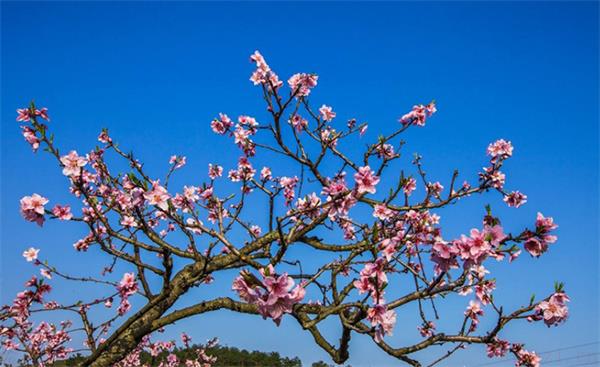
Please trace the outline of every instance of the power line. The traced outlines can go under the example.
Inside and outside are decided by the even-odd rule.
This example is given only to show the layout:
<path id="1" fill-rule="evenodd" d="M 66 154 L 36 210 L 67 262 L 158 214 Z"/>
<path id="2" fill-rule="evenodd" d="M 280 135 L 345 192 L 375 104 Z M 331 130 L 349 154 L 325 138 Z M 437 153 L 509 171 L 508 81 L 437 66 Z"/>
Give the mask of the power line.
<path id="1" fill-rule="evenodd" d="M 584 354 L 566 358 L 562 358 L 546 361 L 543 362 L 544 366 L 545 365 L 552 363 L 570 360 L 579 359 L 592 356 L 599 355 L 600 353 L 600 352 L 595 352 L 597 353 Z"/>
<path id="2" fill-rule="evenodd" d="M 591 342 L 560 348 L 555 349 L 542 352 L 535 354 L 541 355 L 567 350 L 575 349 L 587 346 L 595 345 L 600 343 L 600 341 L 594 341 L 596 342 Z M 502 360 L 476 365 L 481 367 L 485 366 L 494 365 L 507 362 L 512 362 L 516 360 L 513 358 L 507 358 L 509 359 L 504 359 Z M 547 363 L 550 361 L 546 362 Z"/>
<path id="3" fill-rule="evenodd" d="M 585 366 L 595 365 L 598 366 L 599 361 L 595 361 L 593 362 L 589 362 L 578 364 L 572 365 L 567 367 Z"/>

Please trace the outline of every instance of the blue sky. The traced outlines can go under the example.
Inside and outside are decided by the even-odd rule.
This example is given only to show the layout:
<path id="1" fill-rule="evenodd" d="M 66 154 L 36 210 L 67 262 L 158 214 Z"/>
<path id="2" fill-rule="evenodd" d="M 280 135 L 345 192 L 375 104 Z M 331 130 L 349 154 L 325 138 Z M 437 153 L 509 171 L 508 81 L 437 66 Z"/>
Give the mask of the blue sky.
<path id="1" fill-rule="evenodd" d="M 219 162 L 230 168 L 239 152 L 210 132 L 209 122 L 218 112 L 266 117 L 258 89 L 247 80 L 252 70 L 247 57 L 257 48 L 284 79 L 295 72 L 314 72 L 321 76 L 311 98 L 314 104 L 334 105 L 340 123 L 353 116 L 370 124 L 366 139 L 375 139 L 379 132 L 390 131 L 399 117 L 414 104 L 437 99 L 439 112 L 425 128 L 408 132 L 405 157 L 416 151 L 424 156 L 429 176 L 447 181 L 455 167 L 471 181 L 485 162 L 485 147 L 496 138 L 510 139 L 516 147 L 514 157 L 506 164 L 507 187 L 525 192 L 530 201 L 521 209 L 506 208 L 497 194 L 465 201 L 440 213 L 448 237 L 455 236 L 479 225 L 483 206 L 489 202 L 504 219 L 505 227 L 516 231 L 533 222 L 537 210 L 556 218 L 559 240 L 539 261 L 524 256 L 512 267 L 498 267 L 498 299 L 514 307 L 528 300 L 530 293 L 547 294 L 556 280 L 563 280 L 572 299 L 570 321 L 558 328 L 522 324 L 509 327 L 503 335 L 539 351 L 598 341 L 598 4 L 593 2 L 443 3 L 61 3 L 2 2 L 1 107 L 1 303 L 9 302 L 34 269 L 20 255 L 29 245 L 41 248 L 43 257 L 80 275 L 102 262 L 92 254 L 76 254 L 71 246 L 86 230 L 73 223 L 47 223 L 43 229 L 24 221 L 18 213 L 18 199 L 35 191 L 51 199 L 51 203 L 70 202 L 66 180 L 47 154 L 33 155 L 21 136 L 14 110 L 33 100 L 50 109 L 52 128 L 62 149 L 91 150 L 102 127 L 108 127 L 114 138 L 135 151 L 156 175 L 164 174 L 169 155 L 176 153 L 188 156 L 188 166 L 178 179 L 181 185 L 203 179 L 208 162 Z M 300 356 L 307 363 L 328 358 L 290 318 L 276 329 L 270 321 L 220 311 L 214 315 L 197 317 L 185 325 L 175 325 L 169 333 L 187 329 L 197 342 L 218 335 L 224 344 Z M 355 366 L 387 366 L 394 362 L 362 338 L 352 340 L 350 363 Z M 446 362 L 446 366 L 476 366 L 487 361 L 482 348 L 475 347 Z M 393 341 L 401 343 L 415 336 L 414 311 L 400 316 Z M 93 291 L 57 286 L 57 297 L 93 296 Z M 208 292 L 229 292 L 229 284 L 217 282 Z M 410 169 L 409 158 L 403 158 L 402 168 Z M 461 311 L 466 299 L 455 302 Z M 274 170 L 287 168 L 274 162 Z"/>

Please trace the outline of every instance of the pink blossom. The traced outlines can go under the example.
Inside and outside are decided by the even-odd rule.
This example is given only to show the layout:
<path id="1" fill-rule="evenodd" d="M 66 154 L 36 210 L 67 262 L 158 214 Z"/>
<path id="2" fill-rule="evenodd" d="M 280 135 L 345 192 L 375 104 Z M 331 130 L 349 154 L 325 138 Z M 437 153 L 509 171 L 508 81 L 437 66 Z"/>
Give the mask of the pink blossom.
<path id="1" fill-rule="evenodd" d="M 438 182 L 434 182 L 436 183 L 429 183 L 428 185 L 428 189 L 430 193 L 434 196 L 439 197 L 444 187 Z"/>
<path id="2" fill-rule="evenodd" d="M 331 121 L 336 117 L 336 113 L 334 111 L 333 113 L 332 107 L 324 105 L 322 105 L 319 110 L 321 117 L 324 121 Z"/>
<path id="3" fill-rule="evenodd" d="M 301 214 L 305 215 L 310 218 L 316 218 L 320 213 L 319 207 L 321 204 L 321 199 L 313 192 L 305 197 L 298 199 L 296 206 L 298 210 Z"/>
<path id="4" fill-rule="evenodd" d="M 391 335 L 396 322 L 396 314 L 394 310 L 388 310 L 386 306 L 381 304 L 377 304 L 367 310 L 367 318 L 375 329 L 375 335 L 374 337 L 376 342 L 382 342 L 384 335 Z"/>
<path id="5" fill-rule="evenodd" d="M 22 109 L 17 109 L 16 111 L 18 115 L 16 119 L 16 121 L 26 121 L 24 122 L 30 121 L 30 111 L 28 108 L 24 108 Z"/>
<path id="6" fill-rule="evenodd" d="M 400 122 L 404 125 L 411 125 L 424 126 L 427 118 L 434 114 L 437 110 L 434 102 L 432 102 L 426 106 L 422 105 L 415 105 L 410 112 L 404 115 L 400 118 Z"/>
<path id="7" fill-rule="evenodd" d="M 120 295 L 125 298 L 130 296 L 134 294 L 138 291 L 138 287 L 135 275 L 134 273 L 125 273 L 122 278 L 117 288 Z"/>
<path id="8" fill-rule="evenodd" d="M 250 228 L 250 232 L 253 236 L 258 237 L 259 237 L 262 231 L 261 227 L 257 225 L 252 225 Z"/>
<path id="9" fill-rule="evenodd" d="M 272 177 L 272 173 L 270 168 L 268 167 L 263 167 L 260 172 L 260 177 L 262 181 L 266 181 L 271 179 Z"/>
<path id="10" fill-rule="evenodd" d="M 52 212 L 58 219 L 63 220 L 71 220 L 73 216 L 69 205 L 62 206 L 57 204 L 53 207 Z"/>
<path id="11" fill-rule="evenodd" d="M 117 310 L 118 314 L 121 316 L 128 312 L 131 308 L 131 305 L 128 299 L 126 298 L 122 298 L 119 306 Z"/>
<path id="12" fill-rule="evenodd" d="M 377 156 L 380 158 L 386 159 L 387 160 L 391 159 L 396 155 L 394 151 L 394 147 L 390 144 L 378 144 L 376 148 Z"/>
<path id="13" fill-rule="evenodd" d="M 228 176 L 232 182 L 247 181 L 251 180 L 255 176 L 256 171 L 253 167 L 249 161 L 247 157 L 243 156 L 239 158 L 238 163 L 237 170 L 229 170 Z"/>
<path id="14" fill-rule="evenodd" d="M 208 173 L 209 177 L 213 180 L 217 178 L 222 176 L 223 171 L 223 167 L 222 167 L 218 165 L 209 164 L 209 168 Z"/>
<path id="15" fill-rule="evenodd" d="M 264 84 L 269 90 L 277 89 L 282 86 L 283 82 L 279 80 L 278 76 L 272 71 L 259 51 L 255 51 L 253 55 L 251 55 L 250 60 L 256 64 L 256 69 L 250 78 L 254 85 Z"/>
<path id="16" fill-rule="evenodd" d="M 418 327 L 419 333 L 420 333 L 422 337 L 430 337 L 434 335 L 436 328 L 435 324 L 433 322 L 429 321 L 425 323 L 424 322 L 422 326 Z"/>
<path id="17" fill-rule="evenodd" d="M 36 135 L 35 131 L 28 126 L 21 126 L 23 136 L 27 142 L 31 145 L 33 151 L 36 152 L 39 147 L 40 143 L 39 139 Z"/>
<path id="18" fill-rule="evenodd" d="M 567 319 L 569 312 L 566 303 L 570 301 L 569 297 L 565 293 L 557 292 L 552 295 L 547 301 L 541 301 L 535 309 L 538 318 L 542 319 L 547 326 L 556 326 L 563 322 Z"/>
<path id="19" fill-rule="evenodd" d="M 314 74 L 297 73 L 288 79 L 288 84 L 293 93 L 296 93 L 296 96 L 299 97 L 308 96 L 312 88 L 314 88 L 317 84 L 318 76 Z"/>
<path id="20" fill-rule="evenodd" d="M 533 351 L 528 351 L 523 348 L 521 344 L 513 344 L 511 349 L 517 358 L 517 362 L 515 364 L 516 367 L 540 367 L 541 358 Z"/>
<path id="21" fill-rule="evenodd" d="M 359 136 L 363 137 L 366 132 L 368 128 L 368 126 L 369 125 L 365 124 L 360 128 L 359 132 Z"/>
<path id="22" fill-rule="evenodd" d="M 384 239 L 381 244 L 382 251 L 387 261 L 391 261 L 396 253 L 396 248 L 397 244 L 398 244 L 396 240 L 387 238 L 389 239 Z"/>
<path id="23" fill-rule="evenodd" d="M 486 234 L 484 231 L 480 231 L 476 229 L 472 229 L 470 233 L 470 237 L 461 236 L 461 239 L 456 242 L 459 249 L 461 258 L 467 261 L 466 266 L 473 263 L 476 264 L 480 264 L 490 253 L 492 249 L 492 246 L 490 242 L 486 240 Z"/>
<path id="24" fill-rule="evenodd" d="M 294 191 L 296 186 L 299 181 L 297 177 L 285 177 L 285 176 L 280 178 L 279 182 L 282 187 L 283 187 L 284 191 L 285 204 L 288 205 L 292 202 L 295 197 L 295 191 Z"/>
<path id="25" fill-rule="evenodd" d="M 124 215 L 120 222 L 124 227 L 136 227 L 138 226 L 136 221 L 134 217 L 129 215 Z"/>
<path id="26" fill-rule="evenodd" d="M 506 202 L 509 207 L 513 207 L 517 208 L 526 203 L 527 201 L 527 196 L 518 191 L 515 191 L 508 194 L 503 198 L 504 202 Z"/>
<path id="27" fill-rule="evenodd" d="M 538 231 L 545 233 L 555 229 L 559 227 L 554 222 L 552 217 L 544 217 L 542 213 L 538 212 L 537 214 L 536 223 L 536 227 Z"/>
<path id="28" fill-rule="evenodd" d="M 494 248 L 500 245 L 500 244 L 507 236 L 504 234 L 502 226 L 497 224 L 493 226 L 488 225 L 484 225 L 483 233 L 485 240 L 489 242 Z"/>
<path id="29" fill-rule="evenodd" d="M 337 130 L 330 128 L 332 127 L 327 127 L 321 131 L 321 141 L 326 145 L 332 147 L 336 147 L 338 142 L 339 134 L 335 131 Z"/>
<path id="30" fill-rule="evenodd" d="M 50 121 L 50 119 L 47 112 L 48 110 L 48 109 L 44 107 L 39 110 L 36 109 L 35 111 L 35 115 L 40 117 L 48 121 Z"/>
<path id="31" fill-rule="evenodd" d="M 257 305 L 259 313 L 265 318 L 271 318 L 278 326 L 284 313 L 292 313 L 293 304 L 299 303 L 305 295 L 304 285 L 294 287 L 294 281 L 287 273 L 277 276 L 274 272 L 273 265 L 267 267 L 259 271 L 264 279 L 260 280 L 245 270 L 241 272 L 240 276 L 235 279 L 232 287 L 244 301 Z"/>
<path id="32" fill-rule="evenodd" d="M 491 294 L 496 287 L 496 283 L 495 280 L 491 280 L 487 281 L 484 281 L 475 286 L 475 292 L 477 299 L 484 305 L 488 305 L 491 301 Z"/>
<path id="33" fill-rule="evenodd" d="M 52 274 L 48 269 L 44 268 L 43 268 L 41 269 L 40 270 L 40 274 L 44 277 L 48 279 L 52 279 Z"/>
<path id="34" fill-rule="evenodd" d="M 297 132 L 299 132 L 307 128 L 308 124 L 308 121 L 299 115 L 298 114 L 294 114 L 290 119 L 290 121 L 291 125 L 295 128 Z"/>
<path id="35" fill-rule="evenodd" d="M 547 251 L 549 244 L 556 242 L 557 238 L 555 235 L 550 235 L 549 232 L 559 227 L 553 222 L 553 218 L 549 217 L 544 217 L 543 214 L 538 212 L 536 220 L 536 233 L 529 233 L 530 237 L 525 240 L 524 247 L 533 257 L 539 257 L 543 253 Z"/>
<path id="36" fill-rule="evenodd" d="M 74 149 L 69 154 L 61 157 L 60 160 L 64 167 L 62 171 L 64 175 L 72 177 L 73 176 L 79 176 L 81 172 L 81 168 L 85 166 L 88 162 L 84 157 L 80 157 Z"/>
<path id="37" fill-rule="evenodd" d="M 368 193 L 375 194 L 376 190 L 375 186 L 379 183 L 380 180 L 378 176 L 375 176 L 373 171 L 371 170 L 369 166 L 364 166 L 359 168 L 358 172 L 354 176 L 355 181 L 357 189 L 359 194 Z"/>
<path id="38" fill-rule="evenodd" d="M 406 195 L 409 196 L 410 196 L 412 192 L 416 189 L 416 181 L 414 178 L 410 177 L 405 182 L 403 186 L 403 190 Z"/>
<path id="39" fill-rule="evenodd" d="M 504 139 L 500 139 L 490 144 L 487 149 L 487 154 L 492 157 L 492 161 L 495 161 L 499 159 L 505 159 L 511 157 L 513 153 L 513 147 L 510 141 L 505 141 Z"/>
<path id="40" fill-rule="evenodd" d="M 23 252 L 23 257 L 29 262 L 31 262 L 37 259 L 38 254 L 40 250 L 32 247 L 30 247 L 30 248 Z"/>
<path id="41" fill-rule="evenodd" d="M 224 134 L 233 126 L 233 121 L 225 114 L 220 113 L 218 119 L 214 119 L 211 123 L 211 128 L 215 133 L 223 135 Z"/>
<path id="42" fill-rule="evenodd" d="M 186 164 L 186 158 L 187 157 L 183 156 L 172 155 L 169 160 L 169 162 L 172 166 L 174 163 L 174 169 L 178 169 L 182 167 Z"/>
<path id="43" fill-rule="evenodd" d="M 168 210 L 168 200 L 170 196 L 165 188 L 160 185 L 158 180 L 153 182 L 152 190 L 148 191 L 144 193 L 144 198 L 148 201 L 150 205 L 154 205 L 163 210 Z"/>
<path id="44" fill-rule="evenodd" d="M 98 141 L 99 141 L 102 143 L 107 144 L 112 143 L 112 139 L 111 138 L 108 134 L 108 132 L 105 128 L 100 134 L 98 137 Z"/>
<path id="45" fill-rule="evenodd" d="M 436 274 L 439 274 L 444 271 L 447 271 L 451 268 L 459 267 L 456 258 L 460 251 L 455 243 L 449 243 L 442 241 L 436 241 L 432 247 L 431 260 L 436 264 L 434 269 Z"/>
<path id="46" fill-rule="evenodd" d="M 394 215 L 394 211 L 387 207 L 386 205 L 376 204 L 374 208 L 373 215 L 376 218 L 382 220 L 386 220 L 390 218 Z"/>
<path id="47" fill-rule="evenodd" d="M 504 357 L 507 353 L 509 350 L 510 346 L 509 342 L 495 338 L 494 337 L 493 341 L 487 344 L 487 356 L 491 358 L 494 357 Z"/>
<path id="48" fill-rule="evenodd" d="M 360 294 L 367 292 L 377 301 L 383 294 L 383 288 L 388 280 L 386 273 L 386 262 L 384 258 L 379 258 L 372 262 L 367 263 L 360 272 L 360 278 L 352 284 L 358 289 Z"/>
<path id="49" fill-rule="evenodd" d="M 28 221 L 35 222 L 42 227 L 44 220 L 44 214 L 45 212 L 44 205 L 48 203 L 49 200 L 35 193 L 30 196 L 25 196 L 20 200 L 21 212 L 22 216 Z"/>
<path id="50" fill-rule="evenodd" d="M 47 111 L 49 110 L 47 108 L 37 109 L 32 113 L 30 108 L 25 108 L 23 109 L 18 109 L 16 110 L 18 115 L 16 119 L 16 121 L 30 121 L 30 118 L 34 116 L 38 116 L 48 121 L 50 121 Z"/>
<path id="51" fill-rule="evenodd" d="M 465 316 L 471 319 L 471 324 L 470 331 L 474 331 L 476 328 L 479 322 L 479 316 L 483 316 L 484 313 L 479 302 L 471 300 L 465 312 Z"/>

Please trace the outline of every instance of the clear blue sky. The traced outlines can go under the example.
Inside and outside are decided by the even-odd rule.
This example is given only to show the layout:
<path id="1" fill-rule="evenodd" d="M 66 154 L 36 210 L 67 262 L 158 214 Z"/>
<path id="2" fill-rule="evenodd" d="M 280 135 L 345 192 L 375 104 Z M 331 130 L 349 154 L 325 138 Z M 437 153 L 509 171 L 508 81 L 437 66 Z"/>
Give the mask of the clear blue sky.
<path id="1" fill-rule="evenodd" d="M 479 225 L 483 204 L 490 202 L 505 219 L 505 226 L 516 231 L 533 221 L 537 210 L 554 217 L 559 226 L 559 241 L 537 262 L 524 255 L 513 267 L 499 267 L 497 298 L 513 307 L 527 301 L 531 293 L 548 294 L 555 280 L 563 280 L 572 299 L 570 320 L 562 327 L 549 329 L 542 325 L 514 325 L 503 336 L 528 343 L 531 350 L 544 351 L 598 340 L 598 3 L 325 3 L 62 3 L 2 2 L 1 139 L 2 168 L 1 191 L 1 303 L 9 302 L 34 269 L 20 257 L 23 250 L 32 245 L 42 249 L 42 257 L 81 274 L 104 263 L 92 254 L 76 254 L 71 246 L 86 230 L 72 223 L 49 223 L 42 229 L 21 219 L 17 200 L 35 191 L 51 199 L 51 203 L 70 202 L 65 178 L 46 154 L 33 155 L 21 135 L 14 111 L 32 99 L 51 110 L 51 126 L 62 149 L 86 151 L 94 147 L 101 127 L 109 127 L 112 137 L 135 150 L 157 175 L 165 171 L 168 157 L 174 152 L 188 156 L 188 169 L 182 174 L 181 183 L 200 182 L 208 162 L 233 163 L 239 153 L 210 132 L 208 123 L 219 112 L 265 117 L 259 91 L 248 80 L 252 68 L 247 57 L 257 48 L 284 79 L 296 72 L 315 72 L 321 76 L 312 101 L 333 105 L 341 122 L 353 116 L 371 123 L 367 137 L 373 139 L 414 104 L 437 99 L 439 112 L 426 128 L 408 133 L 405 153 L 421 152 L 431 176 L 446 180 L 455 167 L 471 180 L 484 163 L 486 144 L 500 137 L 511 140 L 517 149 L 506 167 L 507 186 L 527 193 L 530 201 L 519 210 L 505 208 L 497 194 L 462 202 L 441 215 L 449 238 Z M 197 342 L 218 335 L 224 344 L 300 356 L 307 363 L 328 358 L 290 318 L 279 328 L 258 318 L 221 312 L 172 327 L 172 331 L 188 330 Z M 386 366 L 394 362 L 362 338 L 352 339 L 350 363 L 356 366 Z M 487 362 L 482 348 L 476 347 L 451 359 L 445 366 L 473 366 Z M 414 337 L 414 313 L 400 317 L 392 341 L 400 343 Z M 55 292 L 60 297 L 90 296 L 85 290 L 73 286 Z M 229 283 L 215 284 L 210 292 L 229 292 Z"/>

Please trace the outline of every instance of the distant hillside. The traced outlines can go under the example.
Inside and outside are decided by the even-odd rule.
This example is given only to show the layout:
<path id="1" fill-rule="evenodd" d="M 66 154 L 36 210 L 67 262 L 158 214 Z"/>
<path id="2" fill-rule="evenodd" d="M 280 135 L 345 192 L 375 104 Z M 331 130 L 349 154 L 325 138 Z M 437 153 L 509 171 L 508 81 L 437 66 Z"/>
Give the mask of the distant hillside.
<path id="1" fill-rule="evenodd" d="M 206 349 L 207 354 L 217 357 L 217 362 L 212 366 L 217 367 L 230 367 L 234 366 L 245 367 L 301 367 L 302 363 L 298 357 L 291 358 L 283 357 L 278 352 L 270 352 L 250 351 L 233 347 L 221 346 L 217 346 Z M 52 367 L 77 367 L 85 357 L 78 355 L 66 360 L 55 363 Z M 187 358 L 192 359 L 195 354 L 194 347 L 182 349 L 175 349 L 174 353 L 183 361 Z M 150 364 L 151 360 L 151 356 L 146 352 L 142 354 L 142 362 Z M 3 363 L 0 358 L 0 366 L 4 366 L 25 367 L 25 364 L 20 364 L 14 365 Z"/>
<path id="2" fill-rule="evenodd" d="M 214 356 L 218 358 L 217 362 L 212 366 L 217 367 L 302 367 L 301 361 L 298 357 L 290 358 L 281 356 L 276 352 L 249 351 L 244 349 L 239 349 L 235 347 L 221 346 L 216 346 L 211 348 L 206 349 L 208 355 Z M 66 360 L 55 363 L 52 367 L 75 367 L 79 366 L 84 357 L 79 354 Z M 189 358 L 193 358 L 195 347 L 181 349 L 175 349 L 175 354 L 182 360 Z M 4 363 L 0 356 L 0 367 L 29 367 L 29 365 L 19 363 L 15 365 Z M 312 363 L 311 367 L 335 367 L 333 365 L 321 361 Z M 142 363 L 150 363 L 152 357 L 147 353 L 142 353 Z M 157 366 L 158 364 L 152 365 Z"/>

